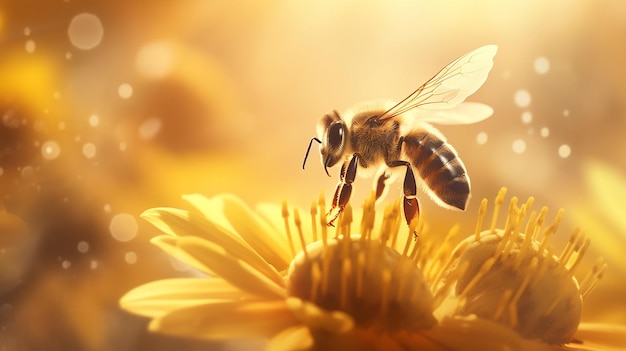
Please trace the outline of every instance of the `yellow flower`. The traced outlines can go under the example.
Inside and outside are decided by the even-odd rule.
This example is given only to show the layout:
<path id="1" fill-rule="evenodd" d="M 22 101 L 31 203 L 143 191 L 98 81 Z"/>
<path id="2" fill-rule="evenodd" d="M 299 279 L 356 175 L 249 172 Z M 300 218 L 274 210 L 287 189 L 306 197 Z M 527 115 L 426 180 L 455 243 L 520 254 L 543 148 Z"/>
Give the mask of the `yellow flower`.
<path id="1" fill-rule="evenodd" d="M 515 284 L 529 284 L 524 276 L 504 276 L 493 262 L 490 269 L 481 269 L 489 255 L 474 255 L 467 238 L 453 251 L 451 238 L 458 230 L 452 230 L 443 244 L 435 245 L 421 223 L 414 223 L 408 228 L 403 224 L 398 204 L 388 205 L 382 217 L 376 215 L 373 198 L 367 199 L 361 211 L 346 210 L 332 231 L 325 224 L 324 198 L 312 204 L 310 217 L 303 221 L 298 211 L 266 204 L 253 211 L 235 196 L 223 195 L 208 199 L 199 195 L 183 197 L 193 206 L 192 210 L 165 208 L 149 209 L 142 216 L 166 234 L 151 240 L 162 249 L 206 274 L 201 277 L 169 279 L 146 284 L 130 291 L 121 300 L 121 306 L 128 311 L 152 318 L 149 329 L 156 332 L 217 340 L 267 338 L 269 350 L 543 350 L 559 350 L 563 341 L 525 333 L 512 318 L 523 316 L 516 301 L 523 301 Z M 504 230 L 495 230 L 495 218 L 490 233 L 500 238 L 506 255 L 527 264 L 526 255 L 514 254 L 532 246 L 515 228 L 523 218 L 512 204 L 514 218 Z M 616 338 L 611 345 L 624 341 L 617 332 L 595 326 L 583 330 L 585 349 L 591 349 L 587 338 L 602 332 Z M 476 296 L 499 294 L 508 291 L 509 300 L 490 300 L 493 306 Z M 537 273 L 544 261 L 531 258 L 530 273 Z M 494 306 L 509 308 L 491 319 Z M 481 223 L 487 206 L 483 204 L 479 218 Z M 413 240 L 413 231 L 421 233 L 418 241 Z M 567 308 L 551 308 L 560 315 Z M 484 240 L 487 236 L 473 235 L 472 239 Z M 572 272 L 570 265 L 559 268 Z M 495 280 L 502 281 L 503 291 Z M 493 278 L 484 272 L 495 272 Z"/>

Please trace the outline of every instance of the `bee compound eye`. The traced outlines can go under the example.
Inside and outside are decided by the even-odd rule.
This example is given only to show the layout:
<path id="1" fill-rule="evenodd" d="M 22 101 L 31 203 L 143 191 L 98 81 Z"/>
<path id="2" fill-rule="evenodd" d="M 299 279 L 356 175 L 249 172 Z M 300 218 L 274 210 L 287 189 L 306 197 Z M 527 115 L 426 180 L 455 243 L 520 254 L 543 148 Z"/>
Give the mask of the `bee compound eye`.
<path id="1" fill-rule="evenodd" d="M 328 131 L 328 142 L 329 146 L 333 148 L 337 148 L 341 146 L 343 142 L 344 134 L 344 127 L 342 123 L 338 122 L 331 124 Z"/>

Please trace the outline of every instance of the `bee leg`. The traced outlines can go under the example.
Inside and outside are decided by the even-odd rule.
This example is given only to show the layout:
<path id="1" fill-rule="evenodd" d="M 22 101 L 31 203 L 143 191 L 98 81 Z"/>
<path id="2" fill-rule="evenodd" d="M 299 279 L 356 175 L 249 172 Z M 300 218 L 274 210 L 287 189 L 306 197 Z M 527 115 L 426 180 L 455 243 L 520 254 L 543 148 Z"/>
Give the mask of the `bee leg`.
<path id="1" fill-rule="evenodd" d="M 411 164 L 406 161 L 399 160 L 397 161 L 393 161 L 389 163 L 389 167 L 407 166 L 406 174 L 404 179 L 403 188 L 404 193 L 403 206 L 404 214 L 407 224 L 410 225 L 412 221 L 420 216 L 420 206 L 417 197 L 417 188 L 415 176 Z M 414 232 L 415 239 L 417 239 L 418 234 Z"/>
<path id="2" fill-rule="evenodd" d="M 340 180 L 333 197 L 331 208 L 326 215 L 330 218 L 327 223 L 328 226 L 334 226 L 334 221 L 337 219 L 348 203 L 352 192 L 352 184 L 356 177 L 356 173 L 359 159 L 358 154 L 355 153 L 353 156 L 342 165 L 340 176 Z"/>
<path id="3" fill-rule="evenodd" d="M 380 199 L 383 194 L 384 194 L 386 186 L 386 181 L 390 179 L 391 175 L 391 174 L 386 171 L 383 171 L 383 172 L 378 178 L 376 182 L 375 191 L 375 200 L 376 200 Z"/>

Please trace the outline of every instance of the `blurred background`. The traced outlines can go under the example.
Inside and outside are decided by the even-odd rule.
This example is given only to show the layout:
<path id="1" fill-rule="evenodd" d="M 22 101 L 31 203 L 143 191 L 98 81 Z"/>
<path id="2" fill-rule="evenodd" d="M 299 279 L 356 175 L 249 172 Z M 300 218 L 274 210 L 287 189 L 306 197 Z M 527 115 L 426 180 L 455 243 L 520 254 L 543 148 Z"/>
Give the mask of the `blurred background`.
<path id="1" fill-rule="evenodd" d="M 251 204 L 288 200 L 291 205 L 305 207 L 323 190 L 329 196 L 334 190 L 339 170 L 333 168 L 329 179 L 314 154 L 303 172 L 302 159 L 319 117 L 333 109 L 342 110 L 359 101 L 377 98 L 402 99 L 445 65 L 465 52 L 486 44 L 500 45 L 493 70 L 484 86 L 467 100 L 486 103 L 496 109 L 493 117 L 476 125 L 444 126 L 440 129 L 460 154 L 471 175 L 474 200 L 466 213 L 443 211 L 422 195 L 422 205 L 433 236 L 458 222 L 471 233 L 481 197 L 493 198 L 502 185 L 522 200 L 535 195 L 537 206 L 549 205 L 552 217 L 561 206 L 566 210 L 564 222 L 553 243 L 559 250 L 575 226 L 582 226 L 593 242 L 576 275 L 583 276 L 601 255 L 610 266 L 601 283 L 585 304 L 584 320 L 625 324 L 626 220 L 622 209 L 626 196 L 626 3 L 619 1 L 385 1 L 199 1 L 170 2 L 5 0 L 0 5 L 0 318 L 0 350 L 186 350 L 229 349 L 230 345 L 186 340 L 146 333 L 147 321 L 118 310 L 117 301 L 126 290 L 154 279 L 190 274 L 147 242 L 157 232 L 138 217 L 144 209 L 160 206 L 184 206 L 180 194 L 232 192 Z M 368 194 L 373 181 L 358 179 L 352 203 L 357 204 Z M 393 199 L 401 193 L 398 185 L 387 196 Z"/>

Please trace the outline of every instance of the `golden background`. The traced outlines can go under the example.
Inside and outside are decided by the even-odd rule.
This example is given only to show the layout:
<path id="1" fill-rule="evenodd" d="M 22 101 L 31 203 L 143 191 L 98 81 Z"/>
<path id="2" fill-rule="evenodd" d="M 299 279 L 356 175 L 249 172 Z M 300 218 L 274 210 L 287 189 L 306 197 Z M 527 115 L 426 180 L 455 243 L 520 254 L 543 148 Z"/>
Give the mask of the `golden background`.
<path id="1" fill-rule="evenodd" d="M 423 194 L 421 204 L 433 236 L 458 222 L 471 233 L 480 198 L 493 198 L 502 185 L 522 200 L 535 195 L 536 204 L 565 209 L 565 220 L 553 243 L 560 248 L 575 225 L 583 226 L 593 243 L 578 274 L 583 276 L 598 256 L 604 256 L 610 268 L 598 288 L 585 303 L 584 320 L 625 323 L 626 227 L 622 207 L 626 200 L 626 3 L 619 1 L 341 1 L 196 1 L 170 2 L 94 1 L 3 1 L 0 6 L 0 200 L 7 212 L 0 221 L 0 350 L 118 350 L 229 349 L 229 344 L 196 342 L 146 333 L 146 321 L 119 310 L 116 300 L 130 288 L 154 279 L 190 274 L 147 242 L 156 232 L 137 216 L 148 207 L 183 206 L 180 194 L 233 192 L 249 203 L 286 201 L 304 208 L 323 190 L 329 196 L 334 190 L 339 170 L 335 167 L 327 178 L 314 152 L 304 172 L 301 168 L 302 157 L 320 116 L 334 109 L 342 110 L 359 101 L 375 98 L 401 99 L 462 53 L 486 44 L 500 45 L 492 72 L 483 87 L 467 100 L 490 104 L 496 112 L 489 120 L 473 125 L 440 127 L 460 154 L 472 178 L 473 200 L 466 214 L 439 209 Z M 371 180 L 357 179 L 352 203 L 358 204 L 371 190 Z M 514 99 L 522 89 L 532 98 L 527 106 Z M 387 197 L 400 196 L 397 185 Z"/>

